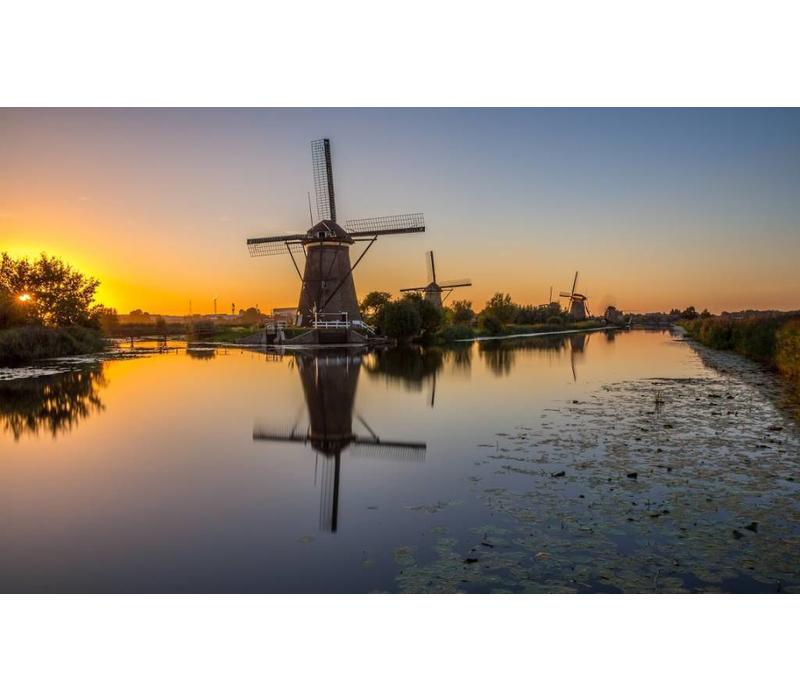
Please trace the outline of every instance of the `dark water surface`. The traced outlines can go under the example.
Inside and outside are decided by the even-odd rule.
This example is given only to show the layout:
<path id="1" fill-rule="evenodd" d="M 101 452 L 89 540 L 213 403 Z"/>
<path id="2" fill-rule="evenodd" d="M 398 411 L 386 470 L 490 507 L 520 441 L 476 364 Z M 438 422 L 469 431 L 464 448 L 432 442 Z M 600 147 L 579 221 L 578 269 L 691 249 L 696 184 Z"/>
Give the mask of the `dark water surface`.
<path id="1" fill-rule="evenodd" d="M 735 369 L 706 363 L 690 345 L 662 332 L 633 331 L 487 342 L 445 349 L 271 355 L 240 349 L 174 351 L 74 366 L 70 371 L 29 378 L 0 379 L 0 590 L 23 592 L 156 592 L 583 591 L 592 592 L 713 591 L 748 592 L 797 591 L 800 586 L 800 440 L 796 423 L 758 383 L 744 381 Z"/>

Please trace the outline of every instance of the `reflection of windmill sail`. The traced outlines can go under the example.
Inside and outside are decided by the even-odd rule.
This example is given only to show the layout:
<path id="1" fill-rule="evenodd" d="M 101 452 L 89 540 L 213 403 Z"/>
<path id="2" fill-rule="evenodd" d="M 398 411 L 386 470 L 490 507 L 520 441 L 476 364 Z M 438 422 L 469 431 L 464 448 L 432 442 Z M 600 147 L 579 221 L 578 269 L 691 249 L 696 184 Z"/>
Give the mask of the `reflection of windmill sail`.
<path id="1" fill-rule="evenodd" d="M 376 458 L 419 460 L 425 459 L 426 443 L 383 441 L 360 416 L 359 419 L 370 434 L 364 436 L 356 434 L 353 429 L 353 411 L 361 360 L 360 354 L 319 354 L 297 356 L 297 365 L 300 375 L 309 416 L 309 425 L 306 430 L 276 431 L 255 426 L 252 439 L 307 444 L 324 457 L 321 484 L 320 522 L 323 529 L 333 532 L 337 531 L 339 516 L 339 494 L 341 479 L 341 453 L 347 449 L 355 456 L 361 455 Z"/>
<path id="2" fill-rule="evenodd" d="M 570 353 L 570 361 L 574 383 L 578 382 L 577 381 L 575 359 L 576 354 L 581 356 L 589 342 L 590 335 L 582 333 L 580 334 L 572 335 L 569 337 Z"/>
<path id="3" fill-rule="evenodd" d="M 428 402 L 430 406 L 434 406 L 436 387 L 436 379 L 444 364 L 444 353 L 440 348 L 397 347 L 379 351 L 371 355 L 371 362 L 364 365 L 369 377 L 382 377 L 389 381 L 398 383 L 408 390 L 422 391 L 427 381 L 430 387 Z"/>

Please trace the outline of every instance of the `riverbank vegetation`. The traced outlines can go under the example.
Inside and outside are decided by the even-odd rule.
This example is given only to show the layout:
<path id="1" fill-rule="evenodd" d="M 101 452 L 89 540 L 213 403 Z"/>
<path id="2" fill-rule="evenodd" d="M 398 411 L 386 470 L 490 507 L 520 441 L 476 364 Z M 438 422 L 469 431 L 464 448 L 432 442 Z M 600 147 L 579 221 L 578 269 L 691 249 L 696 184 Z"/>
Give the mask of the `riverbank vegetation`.
<path id="1" fill-rule="evenodd" d="M 603 322 L 593 320 L 575 321 L 556 302 L 539 306 L 516 304 L 509 295 L 499 292 L 492 296 L 481 311 L 474 311 L 471 301 L 459 300 L 440 309 L 418 293 L 411 293 L 394 300 L 389 292 L 373 291 L 365 296 L 360 306 L 364 320 L 377 328 L 378 332 L 402 342 L 416 341 L 425 344 L 450 342 L 478 337 L 511 335 L 596 327 Z"/>
<path id="2" fill-rule="evenodd" d="M 94 301 L 99 281 L 84 275 L 59 259 L 43 254 L 32 262 L 25 258 L 14 259 L 5 252 L 0 257 L 0 364 L 15 364 L 45 358 L 96 352 L 106 346 L 101 328 L 109 310 Z"/>
<path id="3" fill-rule="evenodd" d="M 700 318 L 681 322 L 690 337 L 711 348 L 733 351 L 769 367 L 781 373 L 800 391 L 800 314 L 778 314 L 768 317 L 734 319 L 719 317 Z"/>

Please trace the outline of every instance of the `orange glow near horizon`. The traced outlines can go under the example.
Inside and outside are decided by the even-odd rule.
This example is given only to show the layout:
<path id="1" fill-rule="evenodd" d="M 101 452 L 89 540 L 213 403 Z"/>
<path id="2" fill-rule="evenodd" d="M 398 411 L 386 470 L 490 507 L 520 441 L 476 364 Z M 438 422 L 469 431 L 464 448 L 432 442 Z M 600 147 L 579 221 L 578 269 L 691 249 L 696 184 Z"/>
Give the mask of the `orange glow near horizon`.
<path id="1" fill-rule="evenodd" d="M 722 149 L 696 164 L 691 159 L 698 146 L 688 137 L 680 163 L 672 163 L 669 180 L 657 168 L 670 152 L 650 153 L 626 132 L 619 137 L 639 160 L 614 160 L 603 142 L 584 168 L 581 148 L 552 138 L 553 125 L 541 126 L 543 137 L 527 121 L 542 118 L 538 109 L 520 113 L 418 110 L 299 112 L 313 124 L 292 124 L 300 118 L 279 110 L 45 110 L 0 110 L 0 249 L 17 258 L 51 254 L 101 281 L 96 301 L 126 314 L 134 309 L 176 315 L 213 312 L 213 298 L 220 313 L 257 305 L 263 310 L 297 305 L 300 283 L 288 256 L 249 258 L 244 240 L 251 235 L 303 231 L 309 226 L 305 192 L 311 171 L 307 142 L 334 119 L 332 132 L 337 198 L 346 217 L 424 210 L 428 229 L 425 234 L 380 238 L 353 273 L 360 298 L 372 289 L 392 292 L 426 282 L 425 250 L 435 250 L 440 279 L 471 277 L 474 286 L 456 290 L 447 300 L 469 299 L 477 310 L 497 291 L 508 292 L 517 303 L 540 305 L 570 287 L 575 270 L 581 270 L 578 291 L 588 295 L 590 312 L 600 314 L 608 303 L 627 311 L 661 311 L 693 305 L 716 312 L 749 308 L 800 309 L 800 230 L 795 199 L 794 123 L 789 124 L 786 149 L 747 147 L 761 159 L 781 158 L 777 163 L 756 161 L 748 173 L 753 182 L 729 184 Z M 413 136 L 428 140 L 410 155 L 399 145 L 389 154 L 382 140 L 348 122 L 378 124 L 378 118 L 402 125 L 425 122 Z M 461 123 L 485 119 L 485 148 L 459 169 L 452 164 L 464 151 L 437 119 Z M 523 119 L 516 134 L 531 134 L 531 165 L 502 140 L 502 124 Z M 558 122 L 570 138 L 589 127 L 569 124 L 591 110 L 567 110 Z M 778 185 L 752 191 L 769 171 L 784 177 Z M 364 247 L 361 243 L 350 250 L 353 263 Z M 390 172 L 380 164 L 387 157 L 397 164 Z M 655 119 L 660 110 L 646 110 L 642 120 Z M 587 183 L 577 180 L 585 170 L 593 177 Z M 590 118 L 590 128 L 610 115 Z"/>

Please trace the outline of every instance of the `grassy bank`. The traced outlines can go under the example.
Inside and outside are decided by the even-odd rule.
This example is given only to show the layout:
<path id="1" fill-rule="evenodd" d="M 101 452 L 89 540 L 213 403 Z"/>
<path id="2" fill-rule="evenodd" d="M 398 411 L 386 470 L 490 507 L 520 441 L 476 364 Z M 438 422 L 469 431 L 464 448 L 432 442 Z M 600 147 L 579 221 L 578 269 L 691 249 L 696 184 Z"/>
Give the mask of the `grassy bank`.
<path id="1" fill-rule="evenodd" d="M 14 365 L 37 360 L 56 357 L 80 355 L 104 350 L 107 342 L 99 331 L 77 326 L 58 328 L 52 328 L 37 326 L 24 326 L 0 331 L 0 365 Z"/>
<path id="2" fill-rule="evenodd" d="M 800 392 L 800 317 L 794 316 L 734 320 L 715 318 L 699 319 L 680 323 L 691 337 L 711 348 L 733 351 L 768 366 L 785 376 Z"/>
<path id="3" fill-rule="evenodd" d="M 491 329 L 478 326 L 473 327 L 459 324 L 447 326 L 437 333 L 435 342 L 444 343 L 486 336 L 498 337 L 533 333 L 552 332 L 587 329 L 591 329 L 603 326 L 603 322 L 588 320 L 579 322 L 559 324 L 552 323 L 530 324 L 507 324 Z"/>

